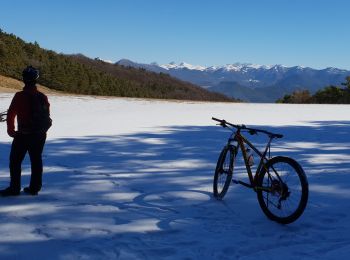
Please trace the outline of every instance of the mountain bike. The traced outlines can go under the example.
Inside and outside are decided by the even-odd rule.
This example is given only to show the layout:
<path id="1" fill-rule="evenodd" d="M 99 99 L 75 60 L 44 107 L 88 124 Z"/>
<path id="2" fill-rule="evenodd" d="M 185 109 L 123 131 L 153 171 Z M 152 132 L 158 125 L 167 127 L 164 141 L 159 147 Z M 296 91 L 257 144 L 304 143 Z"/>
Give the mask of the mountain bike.
<path id="1" fill-rule="evenodd" d="M 282 156 L 271 157 L 270 147 L 273 139 L 283 138 L 283 135 L 274 133 L 260 129 L 249 128 L 244 125 L 236 125 L 213 117 L 212 119 L 220 123 L 219 125 L 232 131 L 227 143 L 222 150 L 218 159 L 214 175 L 213 188 L 214 197 L 220 200 L 223 199 L 231 183 L 239 184 L 252 189 L 257 193 L 257 199 L 262 210 L 267 217 L 272 220 L 282 224 L 288 224 L 293 222 L 301 216 L 305 209 L 308 199 L 308 181 L 303 169 L 298 162 L 291 158 Z M 234 168 L 239 149 L 243 157 L 245 166 L 249 179 L 249 183 L 233 178 Z M 268 139 L 265 149 L 262 153 L 241 133 L 246 132 L 252 135 L 256 135 L 260 133 L 267 135 Z M 260 159 L 254 176 L 252 170 L 254 152 Z"/>

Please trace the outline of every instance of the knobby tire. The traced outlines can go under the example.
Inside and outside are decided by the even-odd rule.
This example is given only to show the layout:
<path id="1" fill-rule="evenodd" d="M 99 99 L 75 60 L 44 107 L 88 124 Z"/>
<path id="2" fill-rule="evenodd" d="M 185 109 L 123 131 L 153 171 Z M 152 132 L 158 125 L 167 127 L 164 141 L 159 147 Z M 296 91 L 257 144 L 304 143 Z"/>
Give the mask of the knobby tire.
<path id="1" fill-rule="evenodd" d="M 301 166 L 294 160 L 288 157 L 278 156 L 269 160 L 263 168 L 257 179 L 257 196 L 260 206 L 267 217 L 272 220 L 282 224 L 288 224 L 293 222 L 301 216 L 305 209 L 308 199 L 308 182 L 305 174 Z"/>
<path id="2" fill-rule="evenodd" d="M 222 150 L 218 159 L 216 169 L 215 171 L 213 185 L 213 189 L 214 197 L 218 199 L 219 200 L 223 199 L 230 185 L 232 180 L 234 159 L 235 154 L 234 147 L 226 145 Z"/>

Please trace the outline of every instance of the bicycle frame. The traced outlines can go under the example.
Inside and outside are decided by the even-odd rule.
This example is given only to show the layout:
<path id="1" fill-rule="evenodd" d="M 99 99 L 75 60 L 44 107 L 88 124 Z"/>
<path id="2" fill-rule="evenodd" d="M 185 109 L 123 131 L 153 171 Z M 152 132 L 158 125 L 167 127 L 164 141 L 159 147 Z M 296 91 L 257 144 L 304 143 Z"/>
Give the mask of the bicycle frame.
<path id="1" fill-rule="evenodd" d="M 239 130 L 233 132 L 231 136 L 228 140 L 228 145 L 232 146 L 232 142 L 236 141 L 238 144 L 237 148 L 235 152 L 235 157 L 239 151 L 238 147 L 239 148 L 241 149 L 244 161 L 248 175 L 250 183 L 250 184 L 241 181 L 233 180 L 234 183 L 240 184 L 250 188 L 257 189 L 262 188 L 260 189 L 265 189 L 262 187 L 257 187 L 256 182 L 259 173 L 265 165 L 265 162 L 269 160 L 270 156 L 270 148 L 273 137 L 270 137 L 265 148 L 263 152 L 261 152 L 246 138 L 240 133 L 240 129 L 237 129 Z M 259 156 L 260 160 L 256 171 L 254 175 L 253 174 L 251 167 L 249 163 L 248 155 L 246 149 L 246 145 L 247 145 Z M 268 158 L 267 154 L 269 154 Z"/>

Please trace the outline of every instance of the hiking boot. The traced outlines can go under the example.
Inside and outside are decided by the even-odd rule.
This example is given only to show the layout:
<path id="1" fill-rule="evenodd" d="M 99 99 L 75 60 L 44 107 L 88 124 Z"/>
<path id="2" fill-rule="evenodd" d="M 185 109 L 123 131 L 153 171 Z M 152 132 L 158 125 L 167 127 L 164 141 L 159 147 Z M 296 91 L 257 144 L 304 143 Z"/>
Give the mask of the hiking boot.
<path id="1" fill-rule="evenodd" d="M 23 189 L 24 193 L 35 196 L 38 195 L 38 191 L 33 190 L 29 187 L 26 187 Z"/>
<path id="2" fill-rule="evenodd" d="M 1 190 L 0 191 L 0 195 L 4 197 L 13 196 L 18 196 L 20 193 L 21 192 L 13 189 L 14 188 L 9 187 L 8 188 Z"/>

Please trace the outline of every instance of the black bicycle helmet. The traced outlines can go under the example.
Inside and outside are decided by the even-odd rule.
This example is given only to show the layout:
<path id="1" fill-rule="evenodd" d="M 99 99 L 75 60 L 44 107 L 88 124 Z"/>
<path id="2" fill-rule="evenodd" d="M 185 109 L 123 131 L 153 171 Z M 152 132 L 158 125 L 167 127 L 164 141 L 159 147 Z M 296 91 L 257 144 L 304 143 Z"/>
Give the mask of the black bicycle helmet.
<path id="1" fill-rule="evenodd" d="M 32 82 L 36 81 L 39 77 L 39 71 L 33 67 L 31 66 L 29 66 L 25 68 L 22 73 L 23 81 L 26 82 Z"/>

